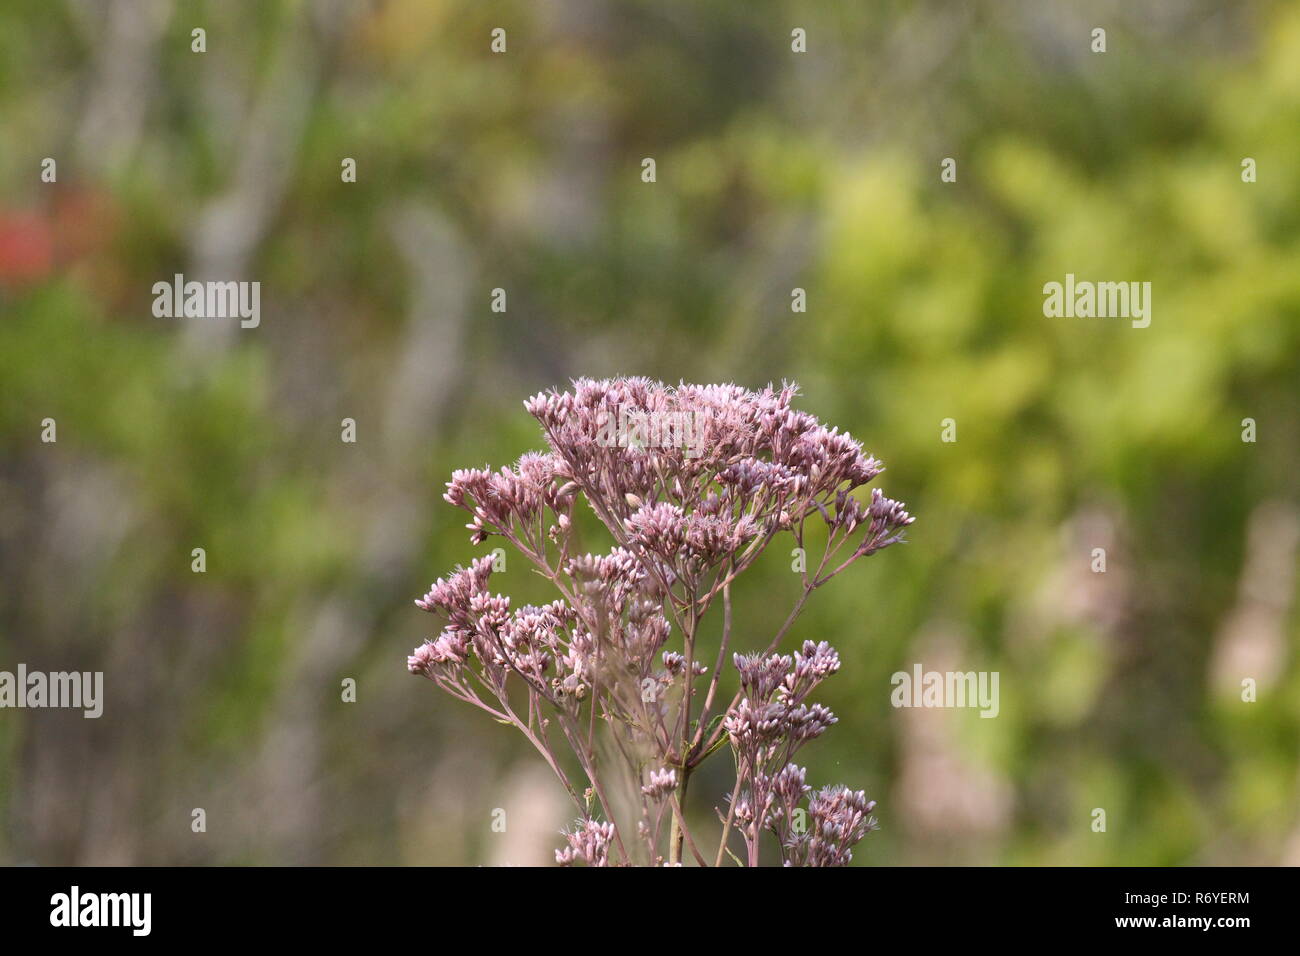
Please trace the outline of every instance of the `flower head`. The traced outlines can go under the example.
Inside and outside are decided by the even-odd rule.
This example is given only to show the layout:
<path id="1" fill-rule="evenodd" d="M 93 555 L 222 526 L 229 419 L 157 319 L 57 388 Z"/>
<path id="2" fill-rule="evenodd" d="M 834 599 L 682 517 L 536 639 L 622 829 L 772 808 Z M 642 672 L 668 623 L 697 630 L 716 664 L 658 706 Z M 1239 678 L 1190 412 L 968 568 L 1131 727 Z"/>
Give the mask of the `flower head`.
<path id="1" fill-rule="evenodd" d="M 678 781 L 724 744 L 730 743 L 738 773 L 728 817 L 743 833 L 751 865 L 757 865 L 761 830 L 775 831 L 787 865 L 838 866 L 850 861 L 853 847 L 876 824 L 864 794 L 837 786 L 813 792 L 793 756 L 837 721 L 829 709 L 811 700 L 812 691 L 842 666 L 840 657 L 827 641 L 804 640 L 793 652 L 781 652 L 775 639 L 765 654 L 733 654 L 737 690 L 730 706 L 720 682 L 733 672 L 709 664 L 726 661 L 726 648 L 707 643 L 720 630 L 700 621 L 720 604 L 729 623 L 731 586 L 779 536 L 826 542 L 824 558 L 801 569 L 806 596 L 856 561 L 900 541 L 912 519 L 903 505 L 869 486 L 884 469 L 856 438 L 792 406 L 799 389 L 790 383 L 753 390 L 732 384 L 670 386 L 644 377 L 575 380 L 570 390 L 536 394 L 523 404 L 541 427 L 547 449 L 525 454 L 511 467 L 456 470 L 447 483 L 444 499 L 466 513 L 473 544 L 499 535 L 559 590 L 560 600 L 514 608 L 509 597 L 489 590 L 495 559 L 483 556 L 434 583 L 416 605 L 442 618 L 442 631 L 408 655 L 407 669 L 520 730 L 546 759 L 576 804 L 580 818 L 555 856 L 560 865 L 628 863 L 639 840 L 643 860 L 662 861 L 655 844 Z M 612 781 L 624 784 L 626 803 L 641 810 L 634 826 L 621 827 L 605 798 Z M 603 551 L 587 552 L 576 541 L 591 516 L 610 538 Z M 596 740 L 602 731 L 614 735 L 613 745 L 597 757 Z M 622 759 L 624 772 L 602 781 L 603 767 Z M 554 750 L 557 740 L 567 744 L 578 758 L 570 762 Z M 670 865 L 681 862 L 679 842 L 668 855 Z M 607 820 L 592 819 L 598 802 Z M 589 779 L 572 778 L 574 765 Z"/>

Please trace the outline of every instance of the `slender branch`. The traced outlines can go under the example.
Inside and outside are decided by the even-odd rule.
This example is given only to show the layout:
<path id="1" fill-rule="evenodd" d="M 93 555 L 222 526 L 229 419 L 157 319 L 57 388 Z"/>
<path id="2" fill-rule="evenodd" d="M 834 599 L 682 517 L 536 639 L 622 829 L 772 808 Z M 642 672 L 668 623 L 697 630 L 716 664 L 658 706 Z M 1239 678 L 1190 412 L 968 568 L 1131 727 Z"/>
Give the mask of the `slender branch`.
<path id="1" fill-rule="evenodd" d="M 720 679 L 730 641 L 732 626 L 732 608 L 730 592 L 730 582 L 722 587 L 723 599 L 723 630 L 713 672 L 701 711 L 697 726 L 697 731 L 693 740 L 690 756 L 695 757 L 707 725 Z"/>
<path id="2" fill-rule="evenodd" d="M 726 849 L 729 835 L 734 817 L 735 804 L 739 798 L 742 780 L 737 766 L 736 782 L 732 792 L 714 865 L 715 867 L 721 865 L 723 856 Z"/>
<path id="3" fill-rule="evenodd" d="M 699 851 L 688 829 L 684 823 L 684 818 L 676 794 L 670 794 L 669 798 L 675 815 L 675 819 L 682 821 L 679 837 L 684 837 L 688 847 L 700 866 L 707 867 L 708 865 L 703 856 Z M 680 852 L 679 850 L 673 862 L 680 862 Z"/>

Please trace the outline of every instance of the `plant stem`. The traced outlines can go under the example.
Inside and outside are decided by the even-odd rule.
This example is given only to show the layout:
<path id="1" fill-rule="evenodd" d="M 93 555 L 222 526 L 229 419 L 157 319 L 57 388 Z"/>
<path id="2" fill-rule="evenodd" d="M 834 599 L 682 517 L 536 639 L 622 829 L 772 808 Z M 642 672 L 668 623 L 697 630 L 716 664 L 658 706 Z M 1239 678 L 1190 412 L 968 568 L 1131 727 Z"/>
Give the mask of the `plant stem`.
<path id="1" fill-rule="evenodd" d="M 742 780 L 737 767 L 737 778 L 731 797 L 714 865 L 721 866 L 724 853 L 726 849 L 730 830 L 734 816 L 734 809 L 740 793 Z"/>
<path id="2" fill-rule="evenodd" d="M 669 860 L 670 864 L 680 864 L 682 859 L 683 840 L 688 836 L 683 813 L 681 808 L 685 801 L 690 772 L 688 768 L 684 767 L 680 771 L 680 779 L 672 800 L 673 810 L 672 826 L 670 832 Z"/>
<path id="3" fill-rule="evenodd" d="M 673 794 L 671 798 L 675 819 L 681 821 L 680 829 L 676 836 L 677 843 L 675 850 L 677 863 L 681 863 L 681 840 L 684 838 L 691 852 L 701 867 L 707 867 L 707 863 L 698 849 L 685 824 L 684 817 L 677 794 Z M 679 793 L 684 797 L 686 788 L 684 783 L 679 789 Z"/>

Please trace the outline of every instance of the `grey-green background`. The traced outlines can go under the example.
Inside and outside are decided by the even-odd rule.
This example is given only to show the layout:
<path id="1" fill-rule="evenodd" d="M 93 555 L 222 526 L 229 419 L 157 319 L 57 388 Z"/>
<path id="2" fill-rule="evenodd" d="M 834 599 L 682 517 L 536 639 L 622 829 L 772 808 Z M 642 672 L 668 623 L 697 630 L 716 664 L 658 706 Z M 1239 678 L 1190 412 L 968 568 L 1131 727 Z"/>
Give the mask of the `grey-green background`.
<path id="1" fill-rule="evenodd" d="M 410 604 L 436 576 L 477 554 L 440 491 L 452 468 L 507 463 L 540 441 L 520 401 L 577 375 L 646 374 L 672 381 L 801 382 L 803 407 L 852 432 L 889 466 L 880 484 L 918 516 L 907 543 L 860 564 L 819 593 L 793 636 L 833 641 L 845 664 L 821 695 L 841 722 L 804 752 L 812 782 L 842 781 L 877 798 L 881 823 L 854 863 L 1175 864 L 1300 863 L 1300 686 L 1295 599 L 1300 483 L 1300 5 L 1280 2 L 607 2 L 11 0 L 0 7 L 0 668 L 104 670 L 105 713 L 0 710 L 0 862 L 529 864 L 548 860 L 570 811 L 525 742 L 405 672 L 404 657 L 433 624 Z M 889 675 L 915 665 L 1000 672 L 1001 715 L 892 709 Z M 153 318 L 151 285 L 174 275 L 261 281 L 262 325 Z M 1153 283 L 1153 324 L 1043 317 L 1042 284 L 1065 277 Z M 742 646 L 772 632 L 797 592 L 787 552 L 773 548 L 736 594 Z M 691 812 L 705 829 L 728 781 L 723 760 L 693 780 Z M 519 598 L 544 595 L 519 562 L 496 580 Z M 507 29 L 507 54 L 488 52 L 492 28 Z M 57 158 L 58 183 L 40 183 L 42 158 Z M 958 182 L 940 182 L 942 158 L 958 160 Z M 807 313 L 790 311 L 791 288 L 807 289 Z M 357 444 L 340 442 L 342 418 L 357 420 Z M 1107 29 L 1107 53 L 1090 52 L 1092 28 Z M 342 158 L 356 158 L 358 182 L 340 182 Z M 192 548 L 206 548 L 207 573 L 190 572 Z M 192 28 L 207 30 L 207 53 L 191 53 Z M 790 51 L 793 28 L 807 30 L 808 53 Z M 495 287 L 508 290 L 506 314 L 488 308 Z M 58 443 L 40 442 L 44 418 L 57 420 Z M 1242 158 L 1257 160 L 1258 182 L 1242 183 Z M 1094 547 L 1107 548 L 1107 572 L 1090 571 Z M 657 183 L 640 181 L 645 156 L 657 159 Z M 206 810 L 207 833 L 191 832 L 192 809 Z M 957 421 L 958 441 L 940 442 L 943 419 Z M 357 680 L 357 703 L 339 700 L 346 677 Z M 1242 679 L 1257 680 L 1258 701 L 1241 701 Z M 491 832 L 493 809 L 507 811 L 507 833 Z"/>

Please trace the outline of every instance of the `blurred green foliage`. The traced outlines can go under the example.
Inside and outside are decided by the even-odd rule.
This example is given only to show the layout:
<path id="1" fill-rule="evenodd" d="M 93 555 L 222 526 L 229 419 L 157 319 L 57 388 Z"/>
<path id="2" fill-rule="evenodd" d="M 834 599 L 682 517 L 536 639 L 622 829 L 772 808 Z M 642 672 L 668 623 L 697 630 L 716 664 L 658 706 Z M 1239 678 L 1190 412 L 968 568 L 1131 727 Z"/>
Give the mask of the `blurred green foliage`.
<path id="1" fill-rule="evenodd" d="M 1300 862 L 1300 674 L 1295 591 L 1300 415 L 1300 9 L 1282 2 L 1133 5 L 873 3 L 558 0 L 483 4 L 454 0 L 50 3 L 16 0 L 0 10 L 0 664 L 105 670 L 108 700 L 100 722 L 49 712 L 0 713 L 0 858 L 12 862 L 532 862 L 537 851 L 489 832 L 494 806 L 551 834 L 567 821 L 514 736 L 405 675 L 402 658 L 429 625 L 410 604 L 430 580 L 475 554 L 440 492 L 451 468 L 507 463 L 540 442 L 519 401 L 576 375 L 647 374 L 669 380 L 800 381 L 804 407 L 852 432 L 889 466 L 881 486 L 919 517 L 907 544 L 862 564 L 817 595 L 794 637 L 832 640 L 845 663 L 822 697 L 841 722 L 807 751 L 811 782 L 842 781 L 879 799 L 881 823 L 857 863 L 1175 864 Z M 150 315 L 153 282 L 205 271 L 262 282 L 262 326 L 225 335 Z M 914 665 L 1001 672 L 1001 715 L 893 710 L 889 676 Z M 1153 323 L 1043 317 L 1042 285 L 1065 276 L 1153 283 Z M 735 595 L 741 633 L 770 634 L 797 595 L 788 555 L 774 547 Z M 723 798 L 721 768 L 691 787 L 701 822 Z M 517 600 L 546 594 L 519 563 L 504 576 Z M 207 808 L 210 833 L 191 833 L 190 809 Z M 1108 27 L 1108 52 L 1088 51 L 1093 26 Z M 507 28 L 508 53 L 490 54 L 488 32 Z M 359 423 L 355 446 L 338 441 L 343 417 Z M 357 704 L 338 700 L 342 678 L 358 680 Z M 38 179 L 45 156 L 58 158 L 58 183 Z M 789 51 L 794 26 L 808 30 L 808 53 Z M 357 159 L 358 182 L 340 182 L 341 158 Z M 791 288 L 807 289 L 808 312 L 791 313 Z M 191 548 L 206 548 L 207 573 L 190 572 Z M 1240 701 L 1242 678 L 1259 681 L 1258 702 Z M 641 182 L 642 157 L 657 159 L 658 182 Z M 940 182 L 942 158 L 957 159 L 957 182 Z M 58 443 L 39 441 L 44 418 L 57 420 Z M 1242 158 L 1258 161 L 1258 182 L 1242 183 Z M 195 26 L 207 29 L 207 53 L 190 52 Z M 505 315 L 488 308 L 496 287 L 510 296 Z M 1093 547 L 1107 548 L 1106 574 L 1092 572 Z M 1242 419 L 1256 420 L 1258 441 L 1241 441 Z"/>

